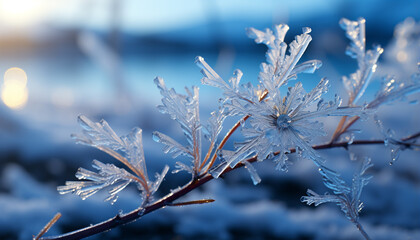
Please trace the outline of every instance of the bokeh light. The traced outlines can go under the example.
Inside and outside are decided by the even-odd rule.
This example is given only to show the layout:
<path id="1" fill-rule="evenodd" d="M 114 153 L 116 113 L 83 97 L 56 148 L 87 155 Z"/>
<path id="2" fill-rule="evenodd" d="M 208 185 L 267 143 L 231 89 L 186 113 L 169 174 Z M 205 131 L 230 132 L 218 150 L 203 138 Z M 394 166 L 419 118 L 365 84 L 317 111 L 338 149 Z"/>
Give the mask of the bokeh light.
<path id="1" fill-rule="evenodd" d="M 47 9 L 47 5 L 45 0 L 0 0 L 0 18 L 3 23 L 17 27 L 27 26 L 35 23 L 45 16 Z"/>
<path id="2" fill-rule="evenodd" d="M 15 67 L 7 70 L 4 75 L 4 80 L 2 88 L 1 95 L 2 100 L 6 106 L 12 109 L 18 109 L 23 107 L 26 105 L 28 98 L 28 90 L 26 86 L 27 82 L 27 76 L 24 70 Z"/>

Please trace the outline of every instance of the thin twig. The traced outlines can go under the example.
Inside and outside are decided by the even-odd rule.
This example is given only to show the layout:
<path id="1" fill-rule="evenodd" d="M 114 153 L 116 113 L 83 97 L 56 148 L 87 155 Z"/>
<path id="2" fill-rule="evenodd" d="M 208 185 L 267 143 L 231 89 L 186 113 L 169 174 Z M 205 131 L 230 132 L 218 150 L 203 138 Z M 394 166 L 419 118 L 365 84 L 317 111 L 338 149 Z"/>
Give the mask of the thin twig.
<path id="1" fill-rule="evenodd" d="M 341 134 L 341 130 L 343 126 L 347 119 L 347 116 L 343 116 L 340 121 L 337 127 L 334 132 L 330 141 L 330 143 L 332 143 L 336 141 L 337 139 Z"/>
<path id="2" fill-rule="evenodd" d="M 358 229 L 366 240 L 370 240 L 371 239 L 367 233 L 364 229 L 362 225 L 358 222 L 355 222 L 355 224 Z"/>
<path id="3" fill-rule="evenodd" d="M 214 153 L 212 158 L 206 170 L 206 172 L 208 172 L 215 162 L 217 158 L 218 151 L 219 151 L 223 148 L 227 141 L 234 132 L 238 129 L 242 122 L 246 121 L 250 116 L 251 115 L 248 115 L 244 117 L 233 126 L 225 136 L 219 145 Z"/>
<path id="4" fill-rule="evenodd" d="M 107 231 L 113 228 L 133 221 L 147 214 L 169 205 L 176 200 L 215 178 L 208 173 L 198 177 L 197 179 L 193 180 L 177 191 L 169 194 L 157 201 L 143 208 L 139 208 L 126 214 L 119 214 L 112 218 L 97 224 L 81 229 L 58 236 L 44 237 L 39 240 L 74 240 L 83 238 Z M 313 149 L 318 150 L 325 149 L 338 148 L 342 147 L 346 148 L 351 145 L 361 145 L 384 144 L 384 140 L 357 140 L 350 144 L 348 142 L 330 143 L 313 146 Z M 239 163 L 234 168 L 228 167 L 222 174 L 222 175 L 245 166 L 243 163 Z M 404 141 L 420 137 L 420 132 L 419 132 L 402 139 Z M 243 161 L 247 161 L 251 163 L 257 161 L 256 156 Z M 296 149 L 291 149 L 290 153 L 296 152 Z M 277 151 L 275 155 L 280 154 Z M 411 143 L 403 143 L 407 145 Z"/>
<path id="5" fill-rule="evenodd" d="M 56 223 L 62 215 L 60 214 L 62 213 L 57 213 L 43 228 L 38 234 L 38 235 L 33 238 L 35 240 L 41 239 L 39 238 L 41 237 Z"/>
<path id="6" fill-rule="evenodd" d="M 224 146 L 233 133 L 237 130 L 242 123 L 243 122 L 245 122 L 250 116 L 251 115 L 247 115 L 237 122 L 236 123 L 228 132 L 222 140 L 215 151 L 208 166 L 208 167 L 205 172 L 207 173 L 210 170 L 217 158 L 218 151 L 220 151 Z M 265 89 L 260 96 L 259 99 L 260 102 L 264 100 L 268 95 L 268 91 Z"/>
<path id="7" fill-rule="evenodd" d="M 173 203 L 165 204 L 168 206 L 180 206 L 193 205 L 202 204 L 211 203 L 215 201 L 214 199 L 200 199 L 202 200 L 197 200 L 182 202 Z"/>

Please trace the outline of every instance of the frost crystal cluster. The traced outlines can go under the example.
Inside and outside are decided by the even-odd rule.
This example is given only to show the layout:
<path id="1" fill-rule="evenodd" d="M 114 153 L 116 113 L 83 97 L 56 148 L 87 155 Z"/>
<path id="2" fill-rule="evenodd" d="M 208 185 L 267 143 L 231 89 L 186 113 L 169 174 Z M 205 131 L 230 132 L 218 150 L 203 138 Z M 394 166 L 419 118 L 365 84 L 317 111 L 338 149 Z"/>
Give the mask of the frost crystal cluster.
<path id="1" fill-rule="evenodd" d="M 268 29 L 261 31 L 252 28 L 248 29 L 248 36 L 254 39 L 256 43 L 264 43 L 268 48 L 266 56 L 267 62 L 261 64 L 261 71 L 259 75 L 259 84 L 256 88 L 249 84 L 239 86 L 239 81 L 242 75 L 240 71 L 236 69 L 234 77 L 230 79 L 230 85 L 220 78 L 218 74 L 200 57 L 195 60 L 201 69 L 204 76 L 202 83 L 221 88 L 225 97 L 223 102 L 229 114 L 249 117 L 249 125 L 243 126 L 242 131 L 246 141 L 236 144 L 236 151 L 232 152 L 225 151 L 221 152 L 222 157 L 225 162 L 213 171 L 214 177 L 219 177 L 227 167 L 234 167 L 239 163 L 246 163 L 245 159 L 254 155 L 258 155 L 258 160 L 273 159 L 277 164 L 278 169 L 287 170 L 288 162 L 287 154 L 294 148 L 303 157 L 311 159 L 319 166 L 322 162 L 321 158 L 312 148 L 310 144 L 315 137 L 326 135 L 322 128 L 322 124 L 314 119 L 325 116 L 347 116 L 362 115 L 363 109 L 359 107 L 340 107 L 342 101 L 337 95 L 333 101 L 324 101 L 321 97 L 328 89 L 328 80 L 323 78 L 313 90 L 307 93 L 300 82 L 288 88 L 287 93 L 283 96 L 280 89 L 287 84 L 289 80 L 296 79 L 299 73 L 312 73 L 322 65 L 318 59 L 297 64 L 311 41 L 310 28 L 304 28 L 302 34 L 297 36 L 293 42 L 288 45 L 284 42 L 285 35 L 289 28 L 287 25 L 278 25 L 274 27 L 274 32 Z M 248 167 L 255 185 L 260 179 L 252 168 Z M 311 107 L 316 104 L 315 110 Z"/>
<path id="2" fill-rule="evenodd" d="M 247 29 L 247 35 L 259 44 L 267 45 L 266 62 L 262 63 L 258 79 L 259 83 L 255 86 L 250 83 L 241 84 L 243 73 L 239 70 L 235 70 L 232 77 L 226 82 L 202 57 L 197 57 L 195 61 L 203 73 L 202 84 L 219 88 L 223 95 L 218 109 L 211 113 L 211 117 L 204 124 L 200 119 L 199 96 L 199 87 L 185 88 L 186 94 L 177 93 L 173 88 L 168 88 L 162 78 L 157 77 L 154 81 L 161 94 L 161 104 L 157 107 L 161 113 L 166 114 L 180 125 L 185 139 L 185 144 L 163 133 L 157 131 L 153 132 L 153 139 L 163 145 L 163 152 L 175 158 L 184 158 L 177 162 L 173 173 L 186 170 L 192 177 L 190 182 L 154 202 L 152 196 L 158 189 L 170 167 L 165 166 L 161 174 L 156 174 L 155 180 L 151 181 L 148 176 L 143 149 L 142 130 L 135 127 L 130 134 L 120 137 L 113 131 L 106 121 L 94 122 L 83 116 L 79 116 L 79 123 L 83 129 L 82 134 L 72 136 L 79 143 L 94 147 L 108 154 L 120 162 L 124 168 L 94 160 L 93 166 L 97 171 L 80 168 L 75 175 L 81 181 L 67 181 L 65 185 L 57 188 L 61 194 L 74 193 L 85 199 L 103 189 L 109 189 L 106 201 L 116 202 L 118 193 L 132 183 L 136 185 L 142 197 L 140 209 L 145 210 L 140 214 L 137 210 L 75 233 L 74 237 L 84 231 L 93 231 L 92 228 L 107 229 L 134 220 L 144 213 L 148 213 L 167 206 L 176 206 L 207 203 L 215 201 L 211 199 L 174 203 L 174 201 L 213 178 L 217 178 L 233 169 L 243 166 L 248 170 L 255 185 L 262 181 L 251 162 L 269 159 L 275 161 L 277 169 L 287 171 L 290 164 L 288 155 L 294 153 L 297 157 L 311 160 L 322 175 L 324 185 L 332 192 L 321 195 L 309 189 L 301 201 L 317 206 L 329 202 L 336 203 L 350 221 L 354 223 L 365 238 L 370 239 L 359 223 L 359 213 L 362 208 L 361 194 L 371 177 L 364 174 L 372 165 L 369 158 L 363 157 L 358 170 L 354 173 L 352 183 L 348 185 L 338 172 L 326 167 L 327 163 L 316 150 L 337 147 L 347 148 L 350 144 L 355 144 L 352 126 L 362 117 L 374 115 L 374 111 L 383 104 L 406 98 L 409 95 L 420 91 L 420 72 L 414 73 L 411 78 L 403 78 L 396 76 L 382 76 L 382 86 L 370 102 L 359 104 L 378 66 L 378 59 L 384 50 L 378 45 L 371 50 L 366 50 L 365 21 L 362 17 L 356 21 L 341 19 L 340 24 L 351 41 L 346 53 L 356 59 L 358 64 L 357 70 L 348 77 L 343 77 L 343 83 L 348 95 L 347 105 L 343 106 L 341 98 L 336 95 L 332 100 L 325 100 L 321 97 L 329 90 L 329 81 L 323 77 L 312 90 L 306 91 L 300 81 L 290 86 L 291 80 L 296 80 L 301 73 L 313 73 L 323 65 L 318 59 L 299 63 L 311 40 L 311 28 L 303 28 L 302 34 L 296 36 L 290 44 L 283 42 L 289 27 L 284 24 L 276 25 L 273 30 L 267 29 L 263 31 L 252 28 Z M 359 141 L 358 144 L 382 143 L 391 148 L 392 163 L 398 158 L 400 150 L 409 149 L 420 150 L 418 142 L 419 134 L 400 139 L 396 138 L 394 131 L 385 129 L 381 120 L 374 116 L 375 121 L 385 140 L 368 141 Z M 320 117 L 342 116 L 329 143 L 313 145 L 316 138 L 326 135 Z M 223 139 L 218 139 L 226 117 L 238 118 L 238 122 L 228 131 Z M 237 129 L 241 130 L 242 140 L 234 144 L 234 149 L 228 150 L 223 147 Z M 203 138 L 208 141 L 208 148 L 203 148 Z M 351 154 L 351 161 L 359 161 Z"/>
<path id="3" fill-rule="evenodd" d="M 307 192 L 308 196 L 301 197 L 301 202 L 305 202 L 309 205 L 313 204 L 317 206 L 321 204 L 330 202 L 335 203 L 341 207 L 341 209 L 349 220 L 355 223 L 358 223 L 359 217 L 359 213 L 362 209 L 363 205 L 360 199 L 363 187 L 366 186 L 371 178 L 371 176 L 365 174 L 367 169 L 373 166 L 371 163 L 369 158 L 364 158 L 358 170 L 353 177 L 351 187 L 342 179 L 338 173 L 324 166 L 320 167 L 319 171 L 323 178 L 324 185 L 331 190 L 333 194 L 328 194 L 320 195 L 309 189 Z M 354 155 L 350 155 L 353 161 L 357 160 Z"/>
<path id="4" fill-rule="evenodd" d="M 106 121 L 93 122 L 84 116 L 79 116 L 78 120 L 83 129 L 82 135 L 73 135 L 73 137 L 78 143 L 94 147 L 108 154 L 126 166 L 129 171 L 111 164 L 105 164 L 96 160 L 93 161 L 93 167 L 99 172 L 94 172 L 81 168 L 77 171 L 76 176 L 80 181 L 67 181 L 65 186 L 59 186 L 58 190 L 60 194 L 74 193 L 84 199 L 107 187 L 112 187 L 109 191 L 109 196 L 105 200 L 114 203 L 118 198 L 117 194 L 131 183 L 135 183 L 141 194 L 144 204 L 148 203 L 152 195 L 156 192 L 160 185 L 169 168 L 165 166 L 161 174 L 156 174 L 156 179 L 154 182 L 149 180 L 147 172 L 143 149 L 142 134 L 142 130 L 138 128 L 134 128 L 130 134 L 119 138 Z"/>

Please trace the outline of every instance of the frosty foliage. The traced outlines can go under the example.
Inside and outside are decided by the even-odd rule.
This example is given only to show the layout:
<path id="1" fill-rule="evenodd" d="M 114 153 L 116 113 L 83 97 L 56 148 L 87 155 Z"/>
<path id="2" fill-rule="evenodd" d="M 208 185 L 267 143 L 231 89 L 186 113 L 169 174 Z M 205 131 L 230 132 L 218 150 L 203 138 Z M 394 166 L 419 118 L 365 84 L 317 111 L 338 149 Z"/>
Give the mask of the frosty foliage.
<path id="1" fill-rule="evenodd" d="M 276 169 L 286 171 L 291 163 L 288 159 L 288 154 L 296 151 L 297 157 L 313 160 L 323 178 L 323 183 L 332 192 L 321 195 L 309 189 L 301 201 L 317 206 L 329 202 L 336 203 L 345 214 L 347 218 L 355 224 L 365 238 L 369 239 L 358 221 L 363 204 L 360 199 L 362 191 L 371 178 L 364 173 L 372 166 L 369 158 L 363 158 L 358 169 L 353 175 L 352 184 L 346 183 L 338 172 L 326 167 L 325 161 L 312 146 L 313 140 L 320 136 L 326 136 L 320 117 L 343 116 L 329 144 L 318 145 L 317 149 L 341 146 L 333 144 L 340 136 L 347 145 L 353 143 L 355 129 L 348 129 L 358 119 L 371 113 L 382 104 L 397 100 L 420 90 L 420 72 L 413 75 L 411 79 L 401 79 L 397 81 L 394 77 L 385 77 L 381 88 L 371 102 L 361 107 L 356 104 L 364 93 L 377 67 L 377 60 L 384 50 L 378 46 L 366 51 L 365 28 L 365 20 L 361 18 L 356 21 L 342 19 L 340 23 L 351 43 L 346 53 L 358 61 L 358 70 L 348 77 L 343 77 L 343 82 L 349 96 L 348 106 L 342 106 L 342 99 L 336 95 L 331 101 L 323 101 L 322 96 L 329 90 L 329 82 L 325 77 L 309 92 L 305 91 L 301 81 L 287 87 L 289 80 L 296 80 L 299 73 L 313 73 L 322 66 L 320 60 L 311 60 L 298 64 L 312 39 L 310 35 L 311 29 L 306 27 L 289 45 L 283 41 L 289 28 L 286 24 L 275 25 L 273 30 L 267 29 L 263 31 L 252 28 L 247 29 L 247 34 L 258 44 L 265 44 L 268 48 L 265 62 L 261 64 L 258 84 L 254 87 L 251 83 L 240 84 L 243 74 L 240 70 L 235 70 L 232 77 L 227 81 L 221 78 L 202 57 L 196 57 L 195 62 L 201 69 L 203 84 L 219 88 L 223 93 L 218 110 L 214 111 L 206 123 L 201 123 L 199 111 L 199 87 L 185 88 L 186 94 L 179 94 L 172 88 L 167 88 L 163 79 L 157 76 L 154 81 L 160 92 L 162 105 L 157 106 L 160 112 L 168 115 L 179 124 L 186 139 L 186 144 L 182 144 L 176 140 L 158 131 L 153 132 L 153 139 L 163 145 L 163 152 L 175 158 L 182 156 L 190 160 L 189 162 L 177 162 L 174 172 L 187 171 L 192 175 L 192 181 L 183 187 L 178 188 L 157 202 L 162 205 L 149 205 L 152 211 L 172 204 L 173 201 L 210 179 L 209 174 L 218 179 L 228 168 L 233 168 L 241 164 L 248 170 L 255 185 L 262 181 L 249 159 L 261 161 L 269 159 L 276 163 Z M 143 200 L 141 207 L 145 207 L 159 187 L 169 168 L 165 166 L 161 174 L 156 174 L 155 181 L 150 181 L 148 177 L 142 143 L 142 130 L 135 127 L 129 135 L 119 137 L 105 121 L 94 122 L 83 116 L 79 116 L 78 121 L 83 129 L 82 134 L 73 136 L 77 143 L 94 147 L 110 155 L 122 163 L 127 168 L 122 168 L 95 160 L 92 165 L 96 172 L 81 168 L 77 171 L 76 176 L 80 181 L 67 181 L 65 186 L 59 186 L 58 190 L 60 194 L 74 193 L 85 199 L 105 188 L 110 189 L 105 200 L 114 203 L 117 199 L 117 194 L 131 183 L 135 184 L 140 192 Z M 385 128 L 376 116 L 375 121 L 385 139 L 385 145 L 391 148 L 392 162 L 398 158 L 400 151 L 409 148 L 420 150 L 416 140 L 419 134 L 401 140 L 396 138 L 393 131 Z M 224 120 L 229 116 L 236 116 L 241 119 L 226 135 L 224 139 L 218 143 L 218 137 L 222 130 Z M 224 149 L 224 144 L 239 126 L 244 139 L 234 144 L 234 151 Z M 209 149 L 202 155 L 202 136 L 209 141 Z M 356 161 L 355 155 L 350 155 L 351 160 Z M 188 203 L 206 203 L 199 200 Z M 187 201 L 178 205 L 187 205 Z"/>
<path id="2" fill-rule="evenodd" d="M 418 63 L 418 73 L 412 75 L 411 81 L 406 81 L 398 82 L 393 78 L 389 76 L 383 79 L 381 90 L 377 93 L 375 98 L 372 102 L 368 104 L 368 107 L 373 108 L 377 107 L 381 104 L 394 101 L 398 99 L 404 98 L 410 94 L 420 91 L 420 63 Z M 417 139 L 415 138 L 404 141 L 397 138 L 394 130 L 385 128 L 383 123 L 375 114 L 374 119 L 376 124 L 384 138 L 384 143 L 386 147 L 390 149 L 391 155 L 391 159 L 390 164 L 393 164 L 399 157 L 402 150 L 409 148 L 419 150 L 420 148 L 416 143 Z"/>
<path id="3" fill-rule="evenodd" d="M 294 41 L 288 45 L 284 42 L 284 38 L 290 26 L 284 24 L 274 25 L 274 33 L 269 29 L 262 31 L 252 28 L 247 29 L 247 35 L 251 38 L 253 38 L 257 44 L 264 43 L 268 48 L 266 55 L 267 63 L 261 63 L 261 71 L 258 78 L 267 91 L 271 92 L 283 85 L 287 84 L 287 81 L 291 79 L 296 79 L 298 73 L 312 73 L 321 67 L 321 61 L 317 60 L 311 60 L 297 65 L 297 64 L 304 53 L 309 44 L 312 39 L 310 35 L 311 29 L 307 27 L 303 28 L 303 34 L 296 36 Z M 285 54 L 288 48 L 289 54 Z"/>
<path id="4" fill-rule="evenodd" d="M 320 195 L 308 188 L 307 194 L 309 195 L 301 198 L 301 202 L 305 202 L 309 205 L 313 204 L 317 206 L 324 203 L 332 202 L 337 204 L 345 214 L 348 219 L 354 223 L 357 223 L 359 218 L 359 212 L 363 209 L 363 204 L 360 199 L 363 188 L 366 186 L 371 178 L 371 176 L 365 174 L 367 169 L 373 166 L 371 163 L 369 158 L 364 158 L 358 170 L 354 173 L 351 186 L 350 186 L 342 179 L 338 173 L 322 165 L 319 167 L 319 171 L 323 178 L 324 185 L 332 191 L 332 194 L 326 193 L 324 195 Z M 357 160 L 354 155 L 350 154 L 352 160 Z"/>
<path id="5" fill-rule="evenodd" d="M 351 44 L 347 49 L 346 54 L 353 58 L 357 59 L 359 69 L 348 77 L 343 77 L 343 83 L 349 95 L 349 105 L 356 103 L 364 93 L 371 80 L 372 74 L 376 71 L 378 58 L 382 54 L 383 50 L 380 46 L 376 46 L 371 50 L 366 50 L 365 25 L 365 19 L 360 18 L 356 21 L 351 21 L 344 18 L 340 20 L 340 25 L 346 32 L 346 36 L 351 40 Z"/>
<path id="6" fill-rule="evenodd" d="M 117 194 L 131 183 L 135 183 L 141 194 L 143 200 L 143 204 L 147 203 L 152 195 L 156 192 L 160 185 L 169 168 L 165 166 L 161 174 L 156 174 L 156 179 L 154 182 L 149 180 L 147 172 L 143 149 L 142 136 L 142 130 L 138 128 L 134 128 L 130 134 L 119 138 L 106 121 L 94 122 L 82 115 L 78 117 L 79 123 L 83 129 L 82 135 L 72 135 L 78 144 L 79 143 L 97 148 L 107 153 L 125 165 L 131 172 L 111 164 L 105 164 L 96 160 L 93 161 L 93 167 L 99 172 L 94 172 L 80 167 L 75 176 L 80 180 L 88 180 L 86 181 L 67 181 L 65 186 L 60 186 L 57 188 L 60 194 L 74 193 L 84 199 L 107 187 L 113 187 L 109 191 L 109 196 L 104 200 L 113 203 L 118 199 Z"/>
<path id="7" fill-rule="evenodd" d="M 199 115 L 199 88 L 194 86 L 190 90 L 186 88 L 187 95 L 178 94 L 173 88 L 169 89 L 167 88 L 163 79 L 158 77 L 155 82 L 162 96 L 162 105 L 157 106 L 161 113 L 169 114 L 171 118 L 179 123 L 187 140 L 187 146 L 184 146 L 168 136 L 162 133 L 155 131 L 153 134 L 153 139 L 158 142 L 164 144 L 163 152 L 172 154 L 173 158 L 183 155 L 191 159 L 191 164 L 185 164 L 181 162 L 177 162 L 176 169 L 172 172 L 187 171 L 196 177 L 205 172 L 207 168 L 201 165 L 203 164 L 201 153 L 202 141 L 202 126 Z M 219 111 L 213 112 L 205 128 L 205 138 L 210 141 L 211 145 L 209 152 L 211 152 L 215 146 L 215 142 L 222 128 L 223 122 L 226 116 L 221 108 Z"/>
<path id="8" fill-rule="evenodd" d="M 375 108 L 382 104 L 388 103 L 405 97 L 409 95 L 420 91 L 420 73 L 415 73 L 417 74 L 413 74 L 411 78 L 405 80 L 403 79 L 399 81 L 393 77 L 389 76 L 383 78 L 382 83 L 381 89 L 377 93 L 374 100 L 368 104 L 368 108 Z M 420 69 L 420 63 L 418 63 L 419 71 Z"/>
<path id="9" fill-rule="evenodd" d="M 261 63 L 261 71 L 259 75 L 259 84 L 256 88 L 250 84 L 239 86 L 239 79 L 243 75 L 237 76 L 238 70 L 228 85 L 201 57 L 197 57 L 196 62 L 201 69 L 204 76 L 202 83 L 217 87 L 223 91 L 225 97 L 223 101 L 226 108 L 231 115 L 249 116 L 249 125 L 243 126 L 242 131 L 245 141 L 240 143 L 235 143 L 236 151 L 232 152 L 222 151 L 221 156 L 224 161 L 221 165 L 214 169 L 212 174 L 216 177 L 220 176 L 226 168 L 235 166 L 250 156 L 257 155 L 260 161 L 269 158 L 274 160 L 277 164 L 277 169 L 287 170 L 289 164 L 287 154 L 292 149 L 296 149 L 300 156 L 314 160 L 317 165 L 321 164 L 321 157 L 310 147 L 310 142 L 316 137 L 325 135 L 321 123 L 313 119 L 325 116 L 337 116 L 360 115 L 364 110 L 358 107 L 340 107 L 342 101 L 337 95 L 333 101 L 325 101 L 320 97 L 328 91 L 328 80 L 323 78 L 313 90 L 307 93 L 300 82 L 288 89 L 286 97 L 281 95 L 280 88 L 291 79 L 296 79 L 298 73 L 312 73 L 321 66 L 321 62 L 317 60 L 312 60 L 296 65 L 311 41 L 310 28 L 303 28 L 303 34 L 296 36 L 295 40 L 288 46 L 284 41 L 284 37 L 288 29 L 288 25 L 278 25 L 274 27 L 274 32 L 268 29 L 261 31 L 252 28 L 248 29 L 248 36 L 255 39 L 255 43 L 264 43 L 269 48 L 266 55 L 267 63 Z M 259 178 L 254 170 L 248 167 L 255 185 L 259 182 Z M 289 48 L 289 54 L 285 53 Z M 316 105 L 315 110 L 312 105 Z"/>
<path id="10" fill-rule="evenodd" d="M 374 117 L 376 124 L 384 138 L 384 144 L 390 151 L 391 155 L 391 159 L 390 164 L 392 165 L 397 159 L 398 161 L 401 151 L 402 151 L 408 148 L 415 150 L 420 150 L 420 145 L 416 144 L 417 140 L 416 138 L 412 139 L 402 140 L 398 139 L 394 130 L 385 128 L 385 127 L 382 121 L 375 115 Z"/>

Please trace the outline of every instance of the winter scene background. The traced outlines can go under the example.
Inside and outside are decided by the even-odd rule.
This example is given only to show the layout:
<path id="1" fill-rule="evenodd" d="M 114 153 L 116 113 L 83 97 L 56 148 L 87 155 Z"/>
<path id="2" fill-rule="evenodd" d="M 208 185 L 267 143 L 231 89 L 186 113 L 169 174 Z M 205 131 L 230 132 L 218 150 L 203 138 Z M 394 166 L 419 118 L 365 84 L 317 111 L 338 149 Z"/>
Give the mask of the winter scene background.
<path id="1" fill-rule="evenodd" d="M 101 222 L 120 213 L 128 213 L 141 205 L 140 192 L 132 185 L 118 193 L 119 199 L 112 205 L 104 201 L 108 191 L 101 191 L 84 200 L 74 194 L 60 195 L 56 188 L 76 179 L 75 174 L 79 167 L 92 170 L 92 160 L 97 159 L 105 163 L 115 163 L 112 157 L 94 148 L 77 144 L 69 135 L 82 132 L 76 118 L 81 114 L 96 122 L 105 119 L 118 135 L 126 135 L 135 127 L 143 128 L 143 144 L 149 175 L 153 176 L 167 165 L 171 168 L 154 196 L 158 199 L 190 181 L 191 175 L 184 172 L 172 174 L 176 160 L 162 152 L 162 144 L 153 141 L 152 132 L 160 131 L 183 143 L 183 133 L 176 121 L 160 113 L 156 106 L 161 104 L 161 95 L 153 80 L 158 76 L 163 78 L 167 86 L 183 94 L 185 85 L 200 87 L 200 114 L 204 120 L 219 106 L 222 93 L 219 89 L 201 84 L 202 74 L 194 62 L 197 55 L 203 57 L 223 79 L 229 79 L 236 68 L 243 72 L 242 82 L 257 85 L 261 62 L 265 62 L 266 45 L 256 43 L 245 34 L 248 27 L 262 30 L 283 23 L 291 27 L 284 41 L 289 44 L 306 27 L 311 27 L 312 40 L 300 62 L 318 58 L 323 65 L 312 74 L 302 74 L 297 77 L 308 93 L 324 76 L 330 80 L 330 89 L 322 97 L 331 101 L 337 93 L 346 104 L 348 97 L 341 78 L 357 71 L 358 62 L 344 53 L 350 41 L 338 23 L 343 17 L 355 21 L 360 17 L 366 18 L 366 48 L 370 49 L 379 44 L 384 50 L 371 81 L 359 103 L 370 102 L 381 87 L 381 79 L 388 75 L 404 80 L 420 73 L 417 64 L 420 60 L 420 1 L 411 0 L 393 1 L 332 0 L 316 1 L 227 1 L 159 0 L 155 1 L 117 0 L 0 0 L 0 71 L 2 76 L 10 67 L 27 76 L 19 90 L 8 87 L 7 73 L 1 80 L 0 127 L 0 239 L 32 239 L 58 211 L 63 215 L 44 236 L 58 235 Z M 364 239 L 353 223 L 349 221 L 336 204 L 308 205 L 300 200 L 311 189 L 321 194 L 329 191 L 313 162 L 291 155 L 288 171 L 278 171 L 272 161 L 253 163 L 262 181 L 255 186 L 245 168 L 238 169 L 207 183 L 184 196 L 181 200 L 214 199 L 212 203 L 175 207 L 166 207 L 146 215 L 136 221 L 93 236 L 87 239 Z M 401 151 L 398 159 L 393 163 L 392 148 L 377 144 L 328 149 L 317 151 L 331 168 L 339 172 L 343 179 L 350 182 L 356 169 L 355 163 L 349 160 L 349 153 L 370 157 L 373 165 L 368 172 L 372 177 L 362 192 L 363 209 L 360 213 L 360 222 L 372 239 L 420 239 L 420 152 L 412 149 Z M 416 92 L 379 107 L 375 113 L 386 129 L 391 128 L 397 140 L 420 131 L 420 93 Z M 363 130 L 354 134 L 354 140 L 385 139 L 373 117 L 356 123 L 352 128 Z M 322 117 L 326 134 L 313 140 L 317 144 L 328 143 L 341 117 Z M 244 141 L 238 130 L 228 141 L 224 148 L 234 150 L 234 142 Z M 228 117 L 223 126 L 220 139 L 238 119 Z M 298 81 L 292 80 L 287 86 L 292 87 Z"/>

